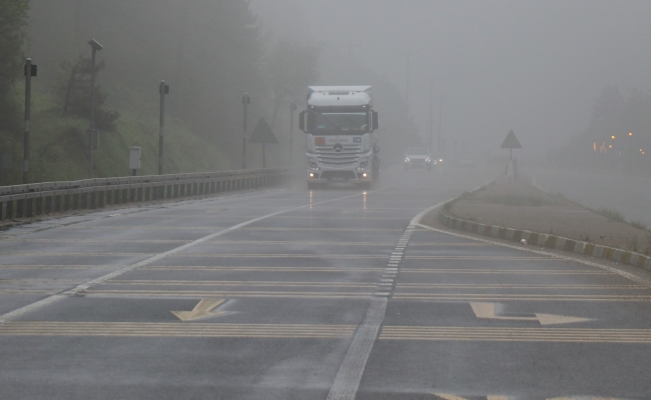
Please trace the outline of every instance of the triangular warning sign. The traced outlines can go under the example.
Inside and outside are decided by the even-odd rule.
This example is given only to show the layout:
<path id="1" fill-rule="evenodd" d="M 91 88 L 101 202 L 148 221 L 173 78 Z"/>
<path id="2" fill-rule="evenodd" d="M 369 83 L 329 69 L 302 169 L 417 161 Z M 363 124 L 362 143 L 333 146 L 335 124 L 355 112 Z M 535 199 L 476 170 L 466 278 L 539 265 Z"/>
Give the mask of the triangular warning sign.
<path id="1" fill-rule="evenodd" d="M 249 139 L 249 143 L 260 143 L 277 144 L 278 142 L 273 133 L 267 122 L 261 117 Z"/>
<path id="2" fill-rule="evenodd" d="M 513 131 L 511 129 L 507 135 L 507 136 L 501 146 L 501 148 L 515 149 L 519 149 L 523 147 L 520 144 Z"/>

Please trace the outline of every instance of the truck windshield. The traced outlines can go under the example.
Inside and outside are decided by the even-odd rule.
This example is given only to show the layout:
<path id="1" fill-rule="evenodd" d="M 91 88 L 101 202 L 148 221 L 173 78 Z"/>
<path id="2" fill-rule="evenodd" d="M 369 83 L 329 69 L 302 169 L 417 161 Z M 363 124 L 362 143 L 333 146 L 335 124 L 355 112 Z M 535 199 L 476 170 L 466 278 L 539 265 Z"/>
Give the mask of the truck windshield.
<path id="1" fill-rule="evenodd" d="M 368 132 L 367 114 L 363 113 L 315 113 L 313 116 L 310 132 L 314 134 L 325 135 L 331 134 L 334 135 L 358 135 Z"/>

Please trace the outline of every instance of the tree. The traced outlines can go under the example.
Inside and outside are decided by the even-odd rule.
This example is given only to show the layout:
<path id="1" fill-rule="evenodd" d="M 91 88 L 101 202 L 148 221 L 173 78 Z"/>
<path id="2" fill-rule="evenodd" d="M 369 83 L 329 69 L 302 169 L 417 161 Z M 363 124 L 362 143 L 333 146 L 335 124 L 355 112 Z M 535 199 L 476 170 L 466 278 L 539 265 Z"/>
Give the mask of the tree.
<path id="1" fill-rule="evenodd" d="M 59 82 L 57 90 L 61 102 L 62 116 L 73 116 L 86 118 L 90 118 L 91 111 L 90 102 L 90 91 L 92 83 L 92 59 L 81 56 L 74 62 L 64 62 L 60 65 L 64 73 L 64 78 Z M 101 91 L 101 87 L 95 84 L 95 126 L 101 130 L 111 131 L 115 130 L 115 122 L 120 116 L 119 111 L 102 109 L 102 106 L 106 100 L 107 95 Z M 105 68 L 105 62 L 103 60 L 95 65 L 95 75 Z"/>
<path id="2" fill-rule="evenodd" d="M 272 99 L 272 126 L 274 125 L 279 110 L 282 104 L 291 97 L 305 94 L 308 86 L 319 78 L 319 59 L 321 52 L 321 47 L 313 44 L 304 44 L 291 40 L 284 40 L 277 43 L 273 48 L 266 60 L 267 77 Z"/>
<path id="3" fill-rule="evenodd" d="M 23 75 L 23 66 L 24 58 L 22 48 L 26 35 L 23 29 L 27 24 L 29 5 L 29 0 L 0 0 L 0 128 L 10 129 L 13 127 L 12 123 L 17 121 L 18 111 L 16 99 L 14 97 L 12 87 Z"/>

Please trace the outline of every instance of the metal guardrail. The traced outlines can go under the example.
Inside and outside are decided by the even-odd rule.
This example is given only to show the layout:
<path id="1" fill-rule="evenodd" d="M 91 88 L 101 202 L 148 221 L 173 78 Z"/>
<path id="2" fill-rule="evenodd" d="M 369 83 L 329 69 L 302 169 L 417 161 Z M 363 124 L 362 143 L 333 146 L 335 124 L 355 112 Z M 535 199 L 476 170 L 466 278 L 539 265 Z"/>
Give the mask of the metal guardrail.
<path id="1" fill-rule="evenodd" d="M 274 186 L 281 184 L 288 178 L 292 176 L 293 170 L 289 168 L 279 168 L 205 173 L 193 173 L 90 179 L 75 181 L 50 182 L 0 187 L 0 220 L 19 218 L 26 218 L 58 212 L 87 209 L 98 209 L 112 205 L 204 195 Z"/>

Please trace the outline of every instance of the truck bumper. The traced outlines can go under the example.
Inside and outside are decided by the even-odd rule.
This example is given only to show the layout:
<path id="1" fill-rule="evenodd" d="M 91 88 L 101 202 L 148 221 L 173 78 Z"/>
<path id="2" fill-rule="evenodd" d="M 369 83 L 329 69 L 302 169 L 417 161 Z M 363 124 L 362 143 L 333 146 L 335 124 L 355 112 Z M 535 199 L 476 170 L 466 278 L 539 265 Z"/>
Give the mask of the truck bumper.
<path id="1" fill-rule="evenodd" d="M 373 182 L 373 174 L 371 170 L 358 171 L 356 170 L 315 170 L 307 169 L 307 181 L 315 183 L 341 182 L 358 183 Z"/>

